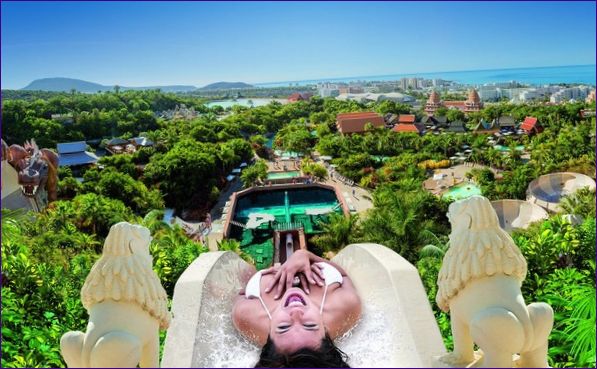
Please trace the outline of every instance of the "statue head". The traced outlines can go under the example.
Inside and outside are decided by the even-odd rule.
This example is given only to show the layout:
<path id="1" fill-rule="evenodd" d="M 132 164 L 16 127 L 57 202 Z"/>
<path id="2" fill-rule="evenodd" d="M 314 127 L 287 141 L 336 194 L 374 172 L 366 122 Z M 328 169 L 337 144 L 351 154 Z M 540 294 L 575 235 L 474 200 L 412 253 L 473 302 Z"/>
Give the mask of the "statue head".
<path id="1" fill-rule="evenodd" d="M 452 226 L 452 231 L 449 238 L 450 246 L 444 257 L 438 277 L 438 289 L 436 300 L 440 308 L 445 311 L 449 310 L 450 301 L 473 280 L 498 275 L 512 276 L 522 283 L 526 275 L 527 269 L 526 261 L 511 237 L 507 232 L 500 228 L 498 217 L 489 200 L 481 196 L 474 196 L 452 203 L 449 208 L 448 217 Z"/>
<path id="2" fill-rule="evenodd" d="M 18 181 L 24 196 L 29 197 L 34 197 L 40 188 L 44 188 L 48 178 L 49 166 L 44 158 L 42 153 L 33 141 L 33 145 L 29 145 L 28 152 L 29 156 L 21 159 L 16 164 L 16 169 L 18 172 Z"/>
<path id="3" fill-rule="evenodd" d="M 168 327 L 171 318 L 167 306 L 167 295 L 152 267 L 152 258 L 149 252 L 149 246 L 152 238 L 147 228 L 125 222 L 121 222 L 112 226 L 105 241 L 102 255 L 92 268 L 81 291 L 81 299 L 84 307 L 89 310 L 96 304 L 106 301 L 125 302 L 136 304 L 160 322 L 160 326 L 163 330 Z"/>

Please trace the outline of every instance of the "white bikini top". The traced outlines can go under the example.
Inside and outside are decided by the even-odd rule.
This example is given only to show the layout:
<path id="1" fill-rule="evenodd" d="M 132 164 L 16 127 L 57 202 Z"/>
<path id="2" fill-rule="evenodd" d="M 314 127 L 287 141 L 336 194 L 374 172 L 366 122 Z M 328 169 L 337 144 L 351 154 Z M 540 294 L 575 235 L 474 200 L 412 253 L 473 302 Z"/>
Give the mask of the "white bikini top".
<path id="1" fill-rule="evenodd" d="M 324 262 L 316 263 L 320 268 L 324 277 L 325 286 L 324 293 L 320 309 L 320 314 L 322 314 L 328 287 L 334 283 L 343 284 L 343 278 L 340 272 L 332 265 Z M 254 297 L 259 299 L 270 320 L 272 319 L 271 315 L 264 302 L 261 296 L 260 284 L 262 275 L 262 271 L 258 271 L 251 277 L 246 286 L 245 291 L 245 296 L 247 299 Z"/>

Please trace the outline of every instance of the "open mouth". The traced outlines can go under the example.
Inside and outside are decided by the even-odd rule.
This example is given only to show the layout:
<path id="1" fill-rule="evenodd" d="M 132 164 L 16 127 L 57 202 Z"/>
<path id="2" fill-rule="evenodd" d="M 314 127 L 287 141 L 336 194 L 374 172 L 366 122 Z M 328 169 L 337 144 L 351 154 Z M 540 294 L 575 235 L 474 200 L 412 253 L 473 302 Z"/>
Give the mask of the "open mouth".
<path id="1" fill-rule="evenodd" d="M 290 295 L 289 295 L 285 303 L 284 307 L 301 306 L 306 306 L 306 302 L 300 294 L 295 293 Z"/>
<path id="2" fill-rule="evenodd" d="M 37 185 L 28 185 L 26 186 L 21 186 L 22 194 L 29 197 L 35 196 L 35 195 L 37 192 L 39 186 Z"/>

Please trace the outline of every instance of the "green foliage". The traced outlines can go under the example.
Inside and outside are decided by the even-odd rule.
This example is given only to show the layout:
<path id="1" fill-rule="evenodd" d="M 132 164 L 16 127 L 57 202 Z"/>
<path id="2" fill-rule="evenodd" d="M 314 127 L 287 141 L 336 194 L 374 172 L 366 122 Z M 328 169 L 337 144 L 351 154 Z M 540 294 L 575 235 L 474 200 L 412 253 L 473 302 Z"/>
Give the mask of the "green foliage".
<path id="1" fill-rule="evenodd" d="M 118 172 L 129 175 L 131 177 L 137 179 L 138 177 L 138 172 L 133 160 L 133 155 L 123 154 L 121 155 L 115 155 L 105 156 L 100 159 L 99 164 L 103 166 L 108 168 L 110 167 L 116 169 Z"/>
<path id="2" fill-rule="evenodd" d="M 561 200 L 559 205 L 564 213 L 578 215 L 584 217 L 593 217 L 594 219 L 596 213 L 595 192 L 594 190 L 592 191 L 587 188 L 583 188 L 570 195 L 563 196 L 565 197 Z"/>
<path id="3" fill-rule="evenodd" d="M 304 124 L 297 123 L 295 124 L 290 124 L 278 131 L 275 141 L 283 150 L 300 153 L 308 153 L 313 145 L 313 138 L 310 132 Z"/>
<path id="4" fill-rule="evenodd" d="M 351 214 L 347 218 L 344 214 L 332 213 L 326 221 L 321 223 L 322 234 L 314 236 L 312 240 L 320 249 L 326 252 L 337 252 L 358 238 L 360 233 L 358 215 Z"/>
<path id="5" fill-rule="evenodd" d="M 267 172 L 268 168 L 266 162 L 262 160 L 257 160 L 253 165 L 249 166 L 242 171 L 240 178 L 243 183 L 244 187 L 250 187 L 254 185 L 259 181 L 264 181 L 267 176 Z"/>
<path id="6" fill-rule="evenodd" d="M 301 164 L 301 170 L 304 175 L 312 175 L 316 179 L 322 181 L 326 179 L 328 175 L 327 169 L 322 165 L 314 162 L 310 160 L 304 160 Z"/>
<path id="7" fill-rule="evenodd" d="M 434 235 L 447 233 L 446 219 L 444 217 L 446 206 L 429 193 L 420 190 L 408 191 L 395 191 L 389 186 L 382 186 L 374 192 L 374 207 L 369 213 L 367 218 L 362 222 L 363 238 L 369 242 L 374 242 L 382 244 L 394 250 L 411 262 L 415 263 L 421 248 L 438 238 Z"/>
<path id="8" fill-rule="evenodd" d="M 216 171 L 216 157 L 213 147 L 203 144 L 191 139 L 186 139 L 175 144 L 173 148 L 164 155 L 155 154 L 145 168 L 146 183 L 155 184 L 164 195 L 167 206 L 182 208 L 191 206 L 190 201 L 194 194 L 201 195 L 204 202 L 209 191 L 216 182 L 214 175 Z"/>
<path id="9" fill-rule="evenodd" d="M 185 269 L 202 253 L 207 251 L 206 247 L 188 238 L 182 229 L 178 227 L 173 228 L 167 227 L 163 227 L 161 231 L 155 234 L 152 242 L 150 246 L 150 251 L 152 255 L 154 264 L 154 270 L 157 274 L 168 295 L 172 297 L 176 282 Z"/>
<path id="10" fill-rule="evenodd" d="M 241 247 L 240 242 L 230 239 L 225 240 L 217 241 L 218 251 L 231 251 L 239 255 L 242 259 L 250 264 L 255 265 L 255 262 L 251 256 L 247 253 L 243 251 Z"/>
<path id="11" fill-rule="evenodd" d="M 85 181 L 83 185 L 85 192 L 96 193 L 109 198 L 116 199 L 121 201 L 139 215 L 143 215 L 153 209 L 162 209 L 164 204 L 159 191 L 155 189 L 149 191 L 146 186 L 141 182 L 134 179 L 129 175 L 118 171 L 112 167 L 110 167 L 101 171 L 93 180 Z M 86 174 L 86 179 L 92 176 L 89 170 Z"/>
<path id="12" fill-rule="evenodd" d="M 80 290 L 93 264 L 98 258 L 103 238 L 99 238 L 94 234 L 81 232 L 72 225 L 78 223 L 85 208 L 78 205 L 88 202 L 99 202 L 109 214 L 103 219 L 91 219 L 98 225 L 114 216 L 123 205 L 115 200 L 105 199 L 93 194 L 79 196 L 71 201 L 59 201 L 42 213 L 25 216 L 20 212 L 2 210 L 2 367 L 65 367 L 59 349 L 59 339 L 66 331 L 77 330 L 84 331 L 87 324 L 87 314 L 80 301 Z M 146 225 L 151 229 L 154 238 L 150 248 L 154 261 L 154 268 L 171 299 L 174 285 L 186 267 L 202 252 L 207 251 L 204 247 L 188 238 L 180 228 L 171 228 L 157 218 L 160 214 L 156 211 L 146 218 Z M 64 239 L 70 239 L 74 242 L 65 248 Z M 84 238 L 94 242 L 92 246 L 84 245 Z M 131 211 L 127 209 L 124 215 L 131 217 Z"/>
<path id="13" fill-rule="evenodd" d="M 174 109 L 176 105 L 184 104 L 188 107 L 192 106 L 199 111 L 207 111 L 201 100 L 185 98 L 172 94 L 155 91 L 140 91 L 108 92 L 96 94 L 71 94 L 63 93 L 49 94 L 41 92 L 30 92 L 44 99 L 12 100 L 3 100 L 2 107 L 3 137 L 9 143 L 22 143 L 33 136 L 41 147 L 55 148 L 58 142 L 97 139 L 107 137 L 126 135 L 131 137 L 139 133 L 156 129 L 159 124 L 153 112 L 170 109 Z M 51 114 L 66 114 L 72 117 L 72 123 L 65 123 L 51 119 Z"/>

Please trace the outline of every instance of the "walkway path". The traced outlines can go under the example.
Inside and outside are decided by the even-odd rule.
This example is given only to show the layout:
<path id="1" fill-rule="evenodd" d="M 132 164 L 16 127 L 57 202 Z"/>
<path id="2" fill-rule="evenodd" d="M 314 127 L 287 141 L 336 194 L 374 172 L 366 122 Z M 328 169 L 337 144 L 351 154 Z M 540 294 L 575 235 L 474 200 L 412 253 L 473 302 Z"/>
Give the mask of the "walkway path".
<path id="1" fill-rule="evenodd" d="M 372 197 L 371 193 L 367 190 L 355 185 L 351 186 L 340 181 L 332 178 L 328 177 L 324 183 L 330 185 L 337 187 L 339 191 L 343 196 L 349 207 L 350 208 L 352 204 L 356 213 L 361 214 L 365 213 L 369 209 L 373 208 Z M 352 194 L 354 189 L 354 195 Z"/>
<path id="2" fill-rule="evenodd" d="M 210 251 L 218 251 L 217 243 L 223 239 L 224 222 L 222 219 L 223 209 L 233 193 L 242 190 L 242 183 L 238 177 L 231 182 L 230 182 L 226 188 L 221 192 L 217 202 L 211 210 L 210 213 L 212 220 L 212 228 L 210 232 L 207 236 L 207 245 Z"/>

